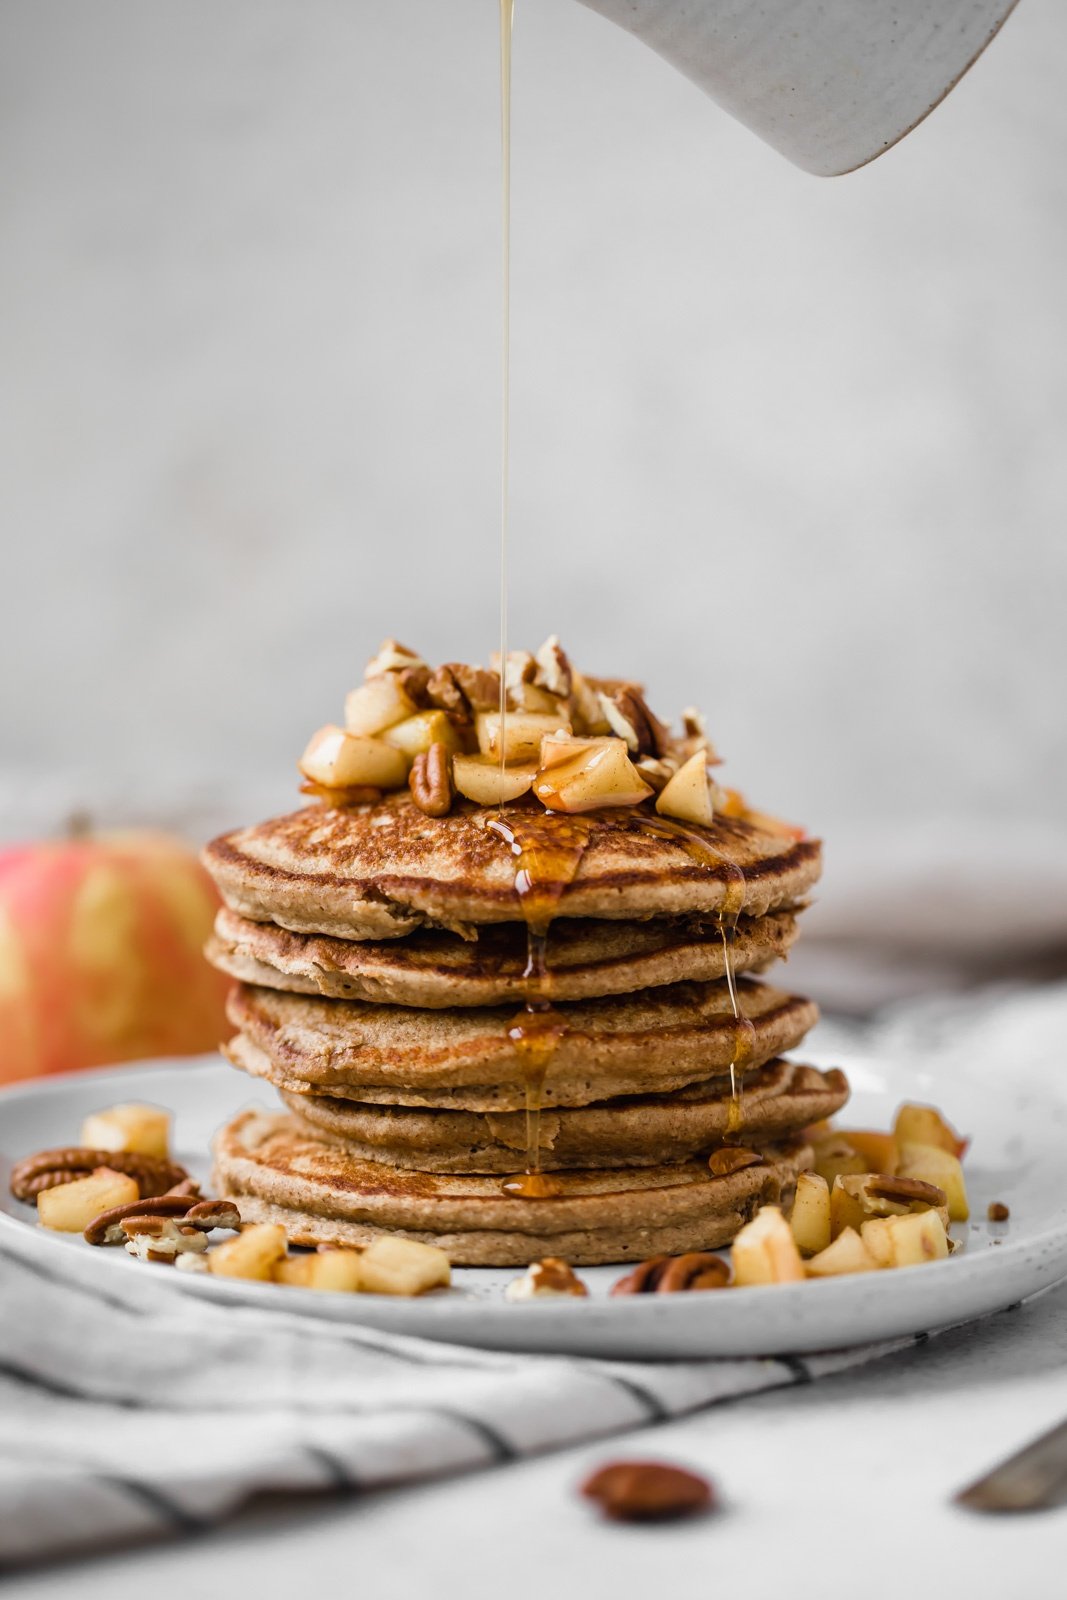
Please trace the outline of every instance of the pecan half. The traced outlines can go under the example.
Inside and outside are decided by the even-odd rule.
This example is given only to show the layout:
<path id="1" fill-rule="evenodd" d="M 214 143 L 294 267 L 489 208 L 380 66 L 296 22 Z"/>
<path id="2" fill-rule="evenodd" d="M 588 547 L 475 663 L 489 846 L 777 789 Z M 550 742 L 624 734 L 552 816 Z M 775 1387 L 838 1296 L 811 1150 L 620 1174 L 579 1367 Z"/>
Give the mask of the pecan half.
<path id="1" fill-rule="evenodd" d="M 433 817 L 441 817 L 447 814 L 451 807 L 453 794 L 448 751 L 443 742 L 433 742 L 426 752 L 416 756 L 409 777 L 409 788 L 416 805 L 426 814 Z"/>
<path id="2" fill-rule="evenodd" d="M 875 1199 L 879 1199 L 906 1206 L 915 1203 L 933 1209 L 944 1207 L 947 1203 L 945 1192 L 939 1187 L 921 1180 L 880 1174 L 867 1177 L 865 1187 L 868 1195 Z"/>
<path id="3" fill-rule="evenodd" d="M 676 1257 L 656 1256 L 641 1264 L 615 1284 L 610 1292 L 612 1296 L 646 1293 L 670 1293 L 713 1290 L 728 1287 L 730 1280 L 730 1266 L 723 1258 L 713 1253 L 692 1252 Z"/>
<path id="4" fill-rule="evenodd" d="M 708 1159 L 708 1167 L 713 1176 L 720 1177 L 728 1176 L 752 1166 L 762 1164 L 764 1158 L 757 1151 L 741 1146 L 733 1146 L 727 1145 L 713 1151 Z"/>
<path id="5" fill-rule="evenodd" d="M 685 1469 L 664 1463 L 647 1461 L 617 1461 L 599 1468 L 581 1486 L 581 1494 L 597 1503 L 604 1515 L 615 1520 L 634 1521 L 675 1519 L 710 1509 L 715 1505 L 714 1489 L 707 1479 Z"/>
<path id="6" fill-rule="evenodd" d="M 232 1200 L 201 1200 L 192 1181 L 154 1199 L 142 1199 L 107 1211 L 92 1220 L 84 1231 L 84 1237 L 91 1246 L 122 1244 L 129 1235 L 125 1225 L 128 1219 L 171 1218 L 199 1231 L 208 1232 L 216 1228 L 237 1231 L 241 1226 L 241 1217 Z"/>
<path id="7" fill-rule="evenodd" d="M 137 1153 L 94 1150 L 83 1147 L 64 1147 L 38 1153 L 17 1163 L 11 1172 L 10 1189 L 13 1196 L 20 1201 L 30 1201 L 43 1191 L 75 1180 L 103 1166 L 130 1176 L 138 1182 L 142 1197 L 158 1196 L 189 1177 L 187 1169 L 163 1159 Z"/>

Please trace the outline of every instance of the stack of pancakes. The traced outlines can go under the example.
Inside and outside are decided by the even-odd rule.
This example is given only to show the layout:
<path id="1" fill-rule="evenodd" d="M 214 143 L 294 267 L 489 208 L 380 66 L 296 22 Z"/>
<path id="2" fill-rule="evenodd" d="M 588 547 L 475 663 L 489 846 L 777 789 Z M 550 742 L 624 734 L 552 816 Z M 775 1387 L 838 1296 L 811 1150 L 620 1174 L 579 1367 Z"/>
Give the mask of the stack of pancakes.
<path id="1" fill-rule="evenodd" d="M 840 1108 L 848 1093 L 843 1075 L 785 1061 L 817 1019 L 814 1004 L 750 977 L 789 952 L 798 911 L 820 870 L 819 844 L 728 817 L 706 827 L 639 824 L 632 813 L 606 809 L 583 818 L 583 844 L 558 882 L 545 882 L 553 915 L 536 962 L 522 889 L 550 856 L 549 815 L 531 798 L 492 810 L 459 800 L 447 816 L 427 816 L 404 793 L 348 808 L 314 807 L 216 839 L 204 856 L 225 900 L 208 955 L 232 977 L 230 1061 L 280 1091 L 285 1113 L 244 1112 L 220 1132 L 215 1179 L 248 1219 L 282 1222 L 293 1242 L 363 1244 L 387 1232 L 442 1246 L 456 1264 L 521 1265 L 548 1254 L 582 1265 L 725 1245 L 759 1206 L 785 1196 L 811 1155 L 798 1130 Z M 531 1037 L 543 1043 L 531 1068 Z"/>

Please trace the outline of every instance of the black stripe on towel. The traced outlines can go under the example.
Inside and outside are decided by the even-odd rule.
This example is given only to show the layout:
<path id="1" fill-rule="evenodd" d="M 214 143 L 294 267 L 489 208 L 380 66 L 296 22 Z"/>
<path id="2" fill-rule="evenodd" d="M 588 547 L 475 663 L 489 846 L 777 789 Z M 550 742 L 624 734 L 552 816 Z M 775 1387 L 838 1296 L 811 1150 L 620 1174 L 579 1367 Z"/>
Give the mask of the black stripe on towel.
<path id="1" fill-rule="evenodd" d="M 580 1369 L 615 1386 L 637 1402 L 645 1412 L 650 1422 L 661 1422 L 671 1419 L 672 1413 L 652 1391 L 636 1381 L 606 1368 L 594 1367 L 582 1363 Z"/>
<path id="2" fill-rule="evenodd" d="M 793 1383 L 798 1385 L 811 1383 L 814 1378 L 806 1362 L 797 1356 L 782 1355 L 774 1358 L 777 1364 L 785 1367 L 791 1376 Z"/>
<path id="3" fill-rule="evenodd" d="M 360 1489 L 362 1485 L 358 1478 L 338 1455 L 320 1446 L 307 1444 L 302 1447 L 307 1457 L 315 1463 L 338 1490 L 349 1492 Z"/>
<path id="4" fill-rule="evenodd" d="M 159 1489 L 144 1482 L 117 1475 L 100 1473 L 96 1475 L 96 1481 L 118 1490 L 138 1502 L 176 1530 L 186 1533 L 202 1532 L 211 1525 L 208 1521 L 186 1510 Z"/>

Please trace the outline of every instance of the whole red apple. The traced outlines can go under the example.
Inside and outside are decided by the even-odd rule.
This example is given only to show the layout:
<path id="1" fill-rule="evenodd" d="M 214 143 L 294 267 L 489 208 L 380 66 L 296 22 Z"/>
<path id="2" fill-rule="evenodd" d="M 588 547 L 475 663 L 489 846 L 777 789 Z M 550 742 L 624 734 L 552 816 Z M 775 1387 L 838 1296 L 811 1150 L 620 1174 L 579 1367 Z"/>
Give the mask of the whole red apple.
<path id="1" fill-rule="evenodd" d="M 27 844 L 0 851 L 0 1082 L 151 1056 L 193 1054 L 213 1049 L 226 1033 L 223 1004 L 227 981 L 204 961 L 202 953 L 218 903 L 214 887 L 192 852 L 180 841 L 163 834 L 130 831 Z"/>

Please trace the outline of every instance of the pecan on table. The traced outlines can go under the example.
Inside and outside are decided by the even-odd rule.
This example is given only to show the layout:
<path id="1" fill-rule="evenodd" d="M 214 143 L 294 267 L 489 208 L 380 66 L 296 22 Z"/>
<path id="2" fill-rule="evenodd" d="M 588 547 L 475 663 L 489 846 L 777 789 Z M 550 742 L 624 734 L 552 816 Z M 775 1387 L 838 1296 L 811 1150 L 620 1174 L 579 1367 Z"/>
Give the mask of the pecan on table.
<path id="1" fill-rule="evenodd" d="M 651 1461 L 619 1461 L 607 1464 L 596 1471 L 582 1484 L 580 1492 L 583 1496 L 596 1502 L 606 1517 L 621 1521 L 671 1520 L 713 1508 L 715 1501 L 714 1490 L 708 1480 L 685 1469 L 664 1463 Z"/>

